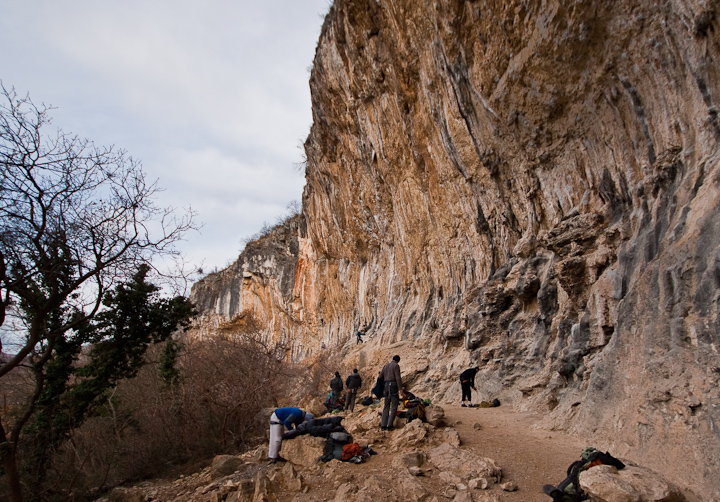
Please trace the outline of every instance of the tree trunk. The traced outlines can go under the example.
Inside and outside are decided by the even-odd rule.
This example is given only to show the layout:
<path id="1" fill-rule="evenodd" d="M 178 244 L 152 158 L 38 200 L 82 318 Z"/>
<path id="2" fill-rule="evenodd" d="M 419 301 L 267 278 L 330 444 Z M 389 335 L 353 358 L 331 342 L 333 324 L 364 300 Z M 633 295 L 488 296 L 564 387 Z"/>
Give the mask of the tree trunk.
<path id="1" fill-rule="evenodd" d="M 15 450 L 13 446 L 7 439 L 2 423 L 0 423 L 0 456 L 6 476 L 9 494 L 9 502 L 23 502 L 22 489 L 19 474 L 16 463 Z"/>

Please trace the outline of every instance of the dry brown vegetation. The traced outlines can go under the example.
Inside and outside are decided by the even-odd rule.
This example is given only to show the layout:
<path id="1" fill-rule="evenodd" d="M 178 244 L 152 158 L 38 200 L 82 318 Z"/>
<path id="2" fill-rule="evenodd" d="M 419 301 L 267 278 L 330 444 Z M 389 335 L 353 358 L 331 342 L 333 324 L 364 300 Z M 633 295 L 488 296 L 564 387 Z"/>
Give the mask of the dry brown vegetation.
<path id="1" fill-rule="evenodd" d="M 101 410 L 72 433 L 61 449 L 54 454 L 45 492 L 47 500 L 65 500 L 72 493 L 76 500 L 91 496 L 124 482 L 163 475 L 185 465 L 194 467 L 220 453 L 238 453 L 264 440 L 267 424 L 266 408 L 277 406 L 281 396 L 308 386 L 313 380 L 306 371 L 302 376 L 285 361 L 285 352 L 281 346 L 264 344 L 259 339 L 253 323 L 245 324 L 239 329 L 231 329 L 212 339 L 185 339 L 180 343 L 175 366 L 179 371 L 175 381 L 168 381 L 160 372 L 163 347 L 158 345 L 147 353 L 148 363 L 134 379 L 124 381 L 109 393 Z M 20 397 L 15 388 L 12 395 L 9 388 L 2 390 L 3 405 L 8 407 Z"/>

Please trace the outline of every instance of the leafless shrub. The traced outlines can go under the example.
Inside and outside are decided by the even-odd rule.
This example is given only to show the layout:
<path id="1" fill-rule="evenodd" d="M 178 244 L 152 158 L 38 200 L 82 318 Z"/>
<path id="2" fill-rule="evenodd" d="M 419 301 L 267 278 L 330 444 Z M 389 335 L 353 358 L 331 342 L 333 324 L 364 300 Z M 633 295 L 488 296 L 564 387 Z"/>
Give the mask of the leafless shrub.
<path id="1" fill-rule="evenodd" d="M 323 351 L 322 353 L 304 360 L 302 364 L 302 369 L 298 371 L 298 375 L 293 381 L 293 386 L 291 395 L 295 397 L 301 407 L 309 405 L 313 401 L 319 398 L 324 402 L 328 395 L 329 391 L 329 382 L 334 377 L 334 373 L 338 371 L 343 375 L 348 372 L 339 355 L 331 351 Z"/>
<path id="2" fill-rule="evenodd" d="M 158 370 L 162 347 L 156 347 L 149 355 L 156 360 L 144 368 L 136 378 L 122 383 L 109 395 L 102 414 L 87 421 L 82 428 L 74 432 L 61 453 L 53 461 L 52 478 L 58 490 L 91 493 L 114 486 L 122 482 L 158 475 L 169 467 L 209 458 L 217 454 L 238 452 L 264 441 L 266 421 L 257 422 L 256 417 L 264 408 L 276 406 L 280 395 L 287 390 L 287 381 L 294 380 L 294 369 L 283 366 L 284 352 L 282 347 L 263 342 L 252 317 L 243 317 L 228 323 L 216 338 L 201 340 L 184 340 L 178 358 L 179 378 L 175 384 L 167 384 Z"/>

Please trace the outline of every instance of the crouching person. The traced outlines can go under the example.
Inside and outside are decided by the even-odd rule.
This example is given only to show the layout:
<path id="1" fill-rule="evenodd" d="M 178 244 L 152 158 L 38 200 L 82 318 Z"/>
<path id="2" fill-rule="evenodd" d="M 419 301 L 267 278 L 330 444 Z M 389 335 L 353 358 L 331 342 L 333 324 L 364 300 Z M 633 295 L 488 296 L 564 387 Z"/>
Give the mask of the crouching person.
<path id="1" fill-rule="evenodd" d="M 274 411 L 270 418 L 270 434 L 268 455 L 270 465 L 279 462 L 284 462 L 287 460 L 279 455 L 282 443 L 282 439 L 285 429 L 292 430 L 304 421 L 312 419 L 313 415 L 295 407 L 287 407 L 285 408 L 279 408 Z"/>

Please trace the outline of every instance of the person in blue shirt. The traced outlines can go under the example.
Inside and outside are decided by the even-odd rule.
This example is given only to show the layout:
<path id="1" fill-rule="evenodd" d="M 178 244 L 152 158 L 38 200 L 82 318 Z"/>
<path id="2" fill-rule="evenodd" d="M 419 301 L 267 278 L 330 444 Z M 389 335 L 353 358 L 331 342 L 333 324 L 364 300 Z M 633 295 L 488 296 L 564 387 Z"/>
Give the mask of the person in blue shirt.
<path id="1" fill-rule="evenodd" d="M 284 462 L 287 460 L 279 455 L 281 447 L 284 429 L 291 430 L 295 428 L 304 421 L 314 418 L 312 414 L 295 407 L 277 408 L 270 417 L 270 435 L 268 456 L 271 464 L 278 462 Z"/>

